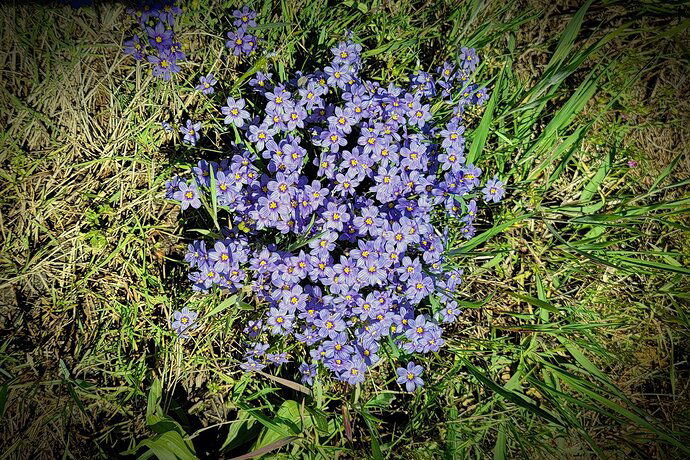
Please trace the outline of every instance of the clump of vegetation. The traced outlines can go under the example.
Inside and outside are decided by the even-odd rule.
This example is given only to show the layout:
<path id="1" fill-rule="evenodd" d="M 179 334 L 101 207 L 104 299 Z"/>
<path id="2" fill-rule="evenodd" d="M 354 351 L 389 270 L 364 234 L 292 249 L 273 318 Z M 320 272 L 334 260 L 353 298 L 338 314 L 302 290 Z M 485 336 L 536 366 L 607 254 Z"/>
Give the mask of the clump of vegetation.
<path id="1" fill-rule="evenodd" d="M 677 4 L 558 4 L 473 2 L 255 2 L 246 8 L 218 0 L 180 2 L 173 32 L 185 55 L 167 81 L 152 72 L 152 63 L 122 55 L 132 21 L 123 7 L 2 6 L 2 88 L 0 95 L 2 186 L 1 200 L 0 323 L 5 339 L 0 350 L 0 415 L 5 432 L 0 447 L 5 457 L 152 455 L 183 458 L 231 456 L 415 458 L 577 456 L 686 457 L 688 442 L 688 250 L 687 75 L 687 8 Z M 342 181 L 360 178 L 338 162 L 332 177 L 322 178 L 312 160 L 353 153 L 364 130 L 356 122 L 333 153 L 321 144 L 338 106 L 344 114 L 352 87 L 320 82 L 319 69 L 334 58 L 331 48 L 360 56 L 357 73 L 381 118 L 391 108 L 375 98 L 428 91 L 426 75 L 434 76 L 436 94 L 415 99 L 438 126 L 404 122 L 398 154 L 409 137 L 440 145 L 437 151 L 424 151 L 436 182 L 473 164 L 510 186 L 501 204 L 478 205 L 497 183 L 472 188 L 479 208 L 468 232 L 469 194 L 457 210 L 433 201 L 427 232 L 444 242 L 441 267 L 465 270 L 451 299 L 435 292 L 413 307 L 444 330 L 439 351 L 411 354 L 394 334 L 378 340 L 377 363 L 366 367 L 366 380 L 351 385 L 316 359 L 245 372 L 243 368 L 305 358 L 309 347 L 297 337 L 309 323 L 295 312 L 296 340 L 264 329 L 251 345 L 255 323 L 286 302 L 250 283 L 250 277 L 267 278 L 250 267 L 265 245 L 276 269 L 311 251 L 308 240 L 335 231 L 333 268 L 359 248 L 327 223 L 328 203 L 298 232 L 276 228 L 289 219 L 260 215 L 247 183 L 231 194 L 217 187 L 234 172 L 233 160 L 259 176 L 259 188 L 277 180 L 290 133 L 305 164 L 284 164 L 283 177 L 296 170 L 295 195 L 306 190 L 299 176 L 320 180 L 336 208 L 363 220 L 366 208 L 384 205 L 374 177 L 365 176 L 348 196 Z M 444 128 L 453 113 L 441 74 L 452 65 L 457 73 L 471 49 L 482 50 L 471 91 L 488 88 L 483 105 L 468 104 L 462 112 L 465 163 L 445 170 Z M 202 246 L 222 263 L 223 246 L 248 255 L 241 284 L 226 278 L 227 288 L 188 279 L 188 248 Z M 296 119 L 266 120 L 268 95 L 282 89 L 296 110 L 311 87 L 334 109 L 315 121 L 316 105 Z M 434 285 L 448 280 L 425 258 L 427 247 L 407 244 Z M 354 314 L 359 325 L 345 324 L 351 356 L 365 344 L 354 334 L 377 319 Z M 365 295 L 389 286 L 400 298 L 398 271 L 374 286 L 357 286 Z M 164 195 L 182 200 L 195 186 L 198 200 L 182 211 Z M 261 124 L 276 131 L 274 144 L 257 146 Z M 356 157 L 378 171 L 383 167 L 373 151 Z M 391 230 L 383 223 L 360 239 L 375 241 Z M 310 283 L 331 290 L 319 280 L 290 282 L 291 290 Z M 444 321 L 443 307 L 453 307 L 453 321 Z M 238 197 L 249 203 L 247 211 L 237 209 Z M 398 178 L 410 173 L 401 165 L 398 157 Z M 175 174 L 186 179 L 164 186 Z M 272 191 L 255 191 L 269 201 Z"/>

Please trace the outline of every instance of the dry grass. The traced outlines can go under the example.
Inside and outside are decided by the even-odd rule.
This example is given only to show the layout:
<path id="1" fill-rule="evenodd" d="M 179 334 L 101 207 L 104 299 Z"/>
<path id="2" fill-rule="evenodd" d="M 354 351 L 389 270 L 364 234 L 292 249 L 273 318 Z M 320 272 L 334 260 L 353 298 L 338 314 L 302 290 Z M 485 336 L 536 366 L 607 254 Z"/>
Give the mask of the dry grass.
<path id="1" fill-rule="evenodd" d="M 219 298 L 189 298 L 182 269 L 175 260 L 182 244 L 177 211 L 162 199 L 162 185 L 177 162 L 164 153 L 179 147 L 160 133 L 159 122 L 213 110 L 193 91 L 162 85 L 121 53 L 122 7 L 79 10 L 1 6 L 0 121 L 4 129 L 1 136 L 0 261 L 0 375 L 10 390 L 0 428 L 2 458 L 53 458 L 66 452 L 74 457 L 111 456 L 146 435 L 144 394 L 152 376 L 163 376 L 166 391 L 186 400 L 191 425 L 201 428 L 226 421 L 236 413 L 229 394 L 240 375 L 236 366 L 235 335 L 209 320 L 186 351 L 169 334 L 166 318 L 187 299 L 206 309 Z M 583 342 L 600 344 L 607 359 L 594 360 L 633 401 L 674 430 L 686 430 L 690 373 L 688 366 L 687 277 L 662 273 L 650 276 L 602 268 L 565 250 L 539 219 L 513 226 L 487 249 L 505 251 L 500 261 L 491 253 L 468 261 L 474 268 L 463 293 L 473 299 L 492 299 L 480 309 L 468 309 L 449 342 L 482 352 L 496 381 L 507 382 L 522 361 L 521 342 L 532 336 L 529 331 L 507 332 L 501 328 L 525 326 L 522 315 L 535 315 L 536 308 L 507 294 L 532 291 L 538 274 L 550 303 L 570 307 L 574 321 L 616 325 L 583 333 Z M 540 202 L 572 203 L 597 169 L 596 161 L 621 137 L 624 154 L 618 161 L 637 160 L 641 168 L 609 177 L 602 187 L 612 196 L 643 194 L 662 170 L 680 156 L 669 183 L 690 177 L 689 76 L 687 53 L 680 42 L 670 42 L 657 49 L 664 57 L 597 122 L 570 170 L 553 185 L 547 197 L 540 196 L 543 181 L 515 190 L 528 199 L 514 201 L 503 217 L 516 215 Z M 574 11 L 575 5 L 549 5 L 539 19 L 519 28 L 516 74 L 526 86 L 538 80 L 553 48 L 554 30 L 562 30 Z M 659 222 L 646 221 L 618 234 L 624 240 L 610 249 L 681 252 L 689 263 L 688 215 L 671 216 L 684 227 L 671 232 Z M 440 399 L 442 407 L 460 409 L 453 417 L 468 426 L 468 439 L 495 430 L 499 423 L 482 412 L 487 395 L 461 373 L 453 388 Z M 190 12 L 199 25 L 183 39 L 199 52 L 186 69 L 188 89 L 193 75 L 209 72 L 206 63 L 224 80 L 232 81 L 236 71 L 220 58 L 222 49 L 203 9 Z M 643 35 L 633 43 L 614 42 L 607 53 L 638 46 L 641 51 L 620 64 L 620 82 L 614 78 L 577 120 L 581 124 L 596 116 L 626 80 L 622 68 L 639 69 L 647 56 Z M 582 422 L 608 452 L 621 457 L 612 436 L 645 437 L 631 427 L 610 424 L 593 411 L 583 411 Z M 579 441 L 565 439 L 569 458 L 590 454 Z M 543 353 L 563 353 L 555 338 L 548 338 L 538 345 Z M 656 201 L 689 196 L 687 187 L 666 190 Z M 645 455 L 663 457 L 667 452 L 639 441 Z M 548 404 L 535 386 L 525 390 L 539 405 Z M 294 31 L 298 49 L 312 31 Z M 411 26 L 400 21 L 387 32 L 392 36 Z M 453 419 L 437 420 L 444 436 Z M 376 59 L 393 63 L 396 50 Z M 503 53 L 502 44 L 490 46 L 495 58 Z M 517 409 L 500 407 L 492 413 L 515 413 Z M 278 51 L 294 58 L 287 43 Z M 679 297 L 663 293 L 669 289 L 686 293 Z M 381 30 L 376 40 L 393 40 Z M 570 93 L 577 82 L 570 82 L 563 95 Z"/>

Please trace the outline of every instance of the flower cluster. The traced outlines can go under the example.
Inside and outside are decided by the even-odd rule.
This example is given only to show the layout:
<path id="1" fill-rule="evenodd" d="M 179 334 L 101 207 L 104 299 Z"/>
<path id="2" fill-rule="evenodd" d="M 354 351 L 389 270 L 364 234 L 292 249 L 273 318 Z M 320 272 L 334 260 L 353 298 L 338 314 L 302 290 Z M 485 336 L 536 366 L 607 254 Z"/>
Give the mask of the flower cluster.
<path id="1" fill-rule="evenodd" d="M 258 38 L 251 33 L 257 25 L 256 21 L 257 13 L 253 11 L 246 5 L 241 8 L 232 12 L 234 18 L 233 25 L 237 28 L 227 33 L 228 40 L 226 42 L 226 46 L 235 56 L 239 56 L 243 54 L 250 55 L 256 48 Z"/>
<path id="2" fill-rule="evenodd" d="M 180 8 L 176 6 L 173 0 L 166 0 L 162 2 L 147 0 L 143 0 L 137 8 L 127 10 L 135 22 L 135 35 L 124 42 L 124 52 L 130 54 L 137 60 L 147 59 L 153 66 L 152 71 L 153 75 L 169 81 L 173 73 L 179 72 L 180 68 L 177 62 L 185 59 L 185 55 L 181 49 L 181 44 L 176 41 L 173 29 L 176 18 L 181 12 Z"/>
<path id="3" fill-rule="evenodd" d="M 260 308 L 244 329 L 250 343 L 243 368 L 249 371 L 288 361 L 284 348 L 299 343 L 298 349 L 307 349 L 311 362 L 298 366 L 303 382 L 312 383 L 318 369 L 325 369 L 338 379 L 353 384 L 362 383 L 369 368 L 377 363 L 383 347 L 394 347 L 402 354 L 437 352 L 444 343 L 442 324 L 454 322 L 461 312 L 454 298 L 464 272 L 443 255 L 451 225 L 468 239 L 474 235 L 482 170 L 466 162 L 463 117 L 467 107 L 484 103 L 488 92 L 469 81 L 479 61 L 474 50 L 463 49 L 459 64 L 443 64 L 437 77 L 422 71 L 413 74 L 407 87 L 370 81 L 360 76 L 362 46 L 347 40 L 332 48 L 333 60 L 324 69 L 281 83 L 272 81 L 272 74 L 257 72 L 248 84 L 254 89 L 253 104 L 230 96 L 221 110 L 225 123 L 242 132 L 244 144 L 234 145 L 231 157 L 219 162 L 199 161 L 191 181 L 177 177 L 167 183 L 167 197 L 180 202 L 183 210 L 216 203 L 229 222 L 215 241 L 198 240 L 189 245 L 185 259 L 193 270 L 189 276 L 196 290 L 205 291 L 215 287 L 253 293 Z M 413 363 L 398 370 L 399 381 L 410 391 L 422 385 L 422 367 Z M 503 198 L 503 184 L 495 177 L 482 190 L 485 200 L 495 202 Z M 251 26 L 254 16 L 244 8 L 238 20 Z"/>

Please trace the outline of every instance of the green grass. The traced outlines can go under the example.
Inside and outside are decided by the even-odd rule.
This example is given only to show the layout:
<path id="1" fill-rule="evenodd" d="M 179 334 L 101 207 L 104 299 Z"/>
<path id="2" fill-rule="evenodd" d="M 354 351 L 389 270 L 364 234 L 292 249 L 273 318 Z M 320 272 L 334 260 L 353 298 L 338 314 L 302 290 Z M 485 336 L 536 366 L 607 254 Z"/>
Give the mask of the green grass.
<path id="1" fill-rule="evenodd" d="M 89 9 L 1 6 L 0 72 L 1 143 L 0 254 L 0 454 L 1 458 L 151 456 L 162 458 L 231 457 L 255 451 L 283 458 L 382 458 L 687 457 L 690 438 L 688 389 L 690 177 L 688 10 L 685 4 L 597 2 L 569 6 L 536 2 L 326 2 L 322 0 L 255 2 L 263 24 L 261 49 L 272 52 L 247 66 L 225 56 L 223 34 L 229 27 L 230 2 L 196 0 L 188 3 L 180 28 L 189 59 L 174 85 L 157 81 L 119 50 L 126 31 L 123 7 Z M 479 77 L 493 92 L 485 108 L 469 114 L 469 156 L 508 179 L 508 200 L 481 216 L 480 234 L 468 242 L 456 237 L 448 254 L 467 274 L 460 294 L 466 311 L 446 335 L 447 347 L 428 359 L 425 391 L 408 396 L 393 382 L 397 358 L 390 352 L 358 389 L 324 379 L 309 390 L 295 384 L 290 366 L 274 374 L 242 375 L 240 324 L 251 308 L 245 294 L 193 296 L 181 260 L 186 242 L 198 234 L 163 197 L 163 182 L 203 156 L 219 155 L 224 147 L 218 137 L 206 151 L 187 149 L 161 133 L 160 121 L 188 117 L 208 120 L 204 132 L 225 131 L 215 105 L 192 89 L 199 75 L 213 71 L 221 82 L 217 100 L 236 92 L 252 73 L 269 64 L 279 77 L 321 66 L 348 29 L 365 46 L 365 75 L 383 81 L 403 81 L 414 68 L 432 69 L 463 45 L 478 46 L 483 62 Z M 185 304 L 200 312 L 201 329 L 188 342 L 177 341 L 166 319 Z M 207 203 L 217 220 L 217 203 Z"/>

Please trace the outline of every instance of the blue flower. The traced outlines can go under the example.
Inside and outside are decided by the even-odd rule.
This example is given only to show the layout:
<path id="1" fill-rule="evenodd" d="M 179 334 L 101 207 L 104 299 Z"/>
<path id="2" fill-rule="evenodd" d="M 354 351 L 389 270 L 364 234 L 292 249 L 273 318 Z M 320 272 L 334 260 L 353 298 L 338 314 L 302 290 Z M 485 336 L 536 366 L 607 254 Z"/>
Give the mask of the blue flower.
<path id="1" fill-rule="evenodd" d="M 206 95 L 213 94 L 215 90 L 214 86 L 217 82 L 217 81 L 212 73 L 210 73 L 206 76 L 200 77 L 200 83 L 196 87 L 196 89 Z"/>
<path id="2" fill-rule="evenodd" d="M 316 375 L 317 370 L 316 365 L 310 365 L 306 363 L 301 363 L 299 367 L 299 371 L 302 377 L 301 376 L 302 383 L 305 383 L 311 385 L 313 384 L 313 380 Z"/>
<path id="3" fill-rule="evenodd" d="M 407 366 L 407 368 L 400 367 L 395 370 L 398 376 L 396 382 L 401 385 L 404 384 L 407 391 L 410 392 L 414 392 L 418 388 L 422 387 L 424 383 L 420 376 L 423 372 L 423 367 L 414 363 L 414 361 L 410 361 Z"/>
<path id="4" fill-rule="evenodd" d="M 484 195 L 484 199 L 488 202 L 492 202 L 496 203 L 500 201 L 503 197 L 505 193 L 504 185 L 502 181 L 497 179 L 499 178 L 495 177 L 486 182 L 485 187 L 481 190 Z"/>
<path id="5" fill-rule="evenodd" d="M 182 134 L 184 134 L 183 140 L 194 146 L 195 146 L 198 141 L 200 137 L 201 122 L 194 123 L 188 119 L 185 126 L 181 126 L 179 129 Z"/>
<path id="6" fill-rule="evenodd" d="M 180 311 L 176 311 L 173 313 L 171 325 L 174 330 L 180 338 L 189 338 L 189 332 L 199 326 L 195 322 L 198 316 L 198 312 L 190 311 L 186 306 Z"/>

